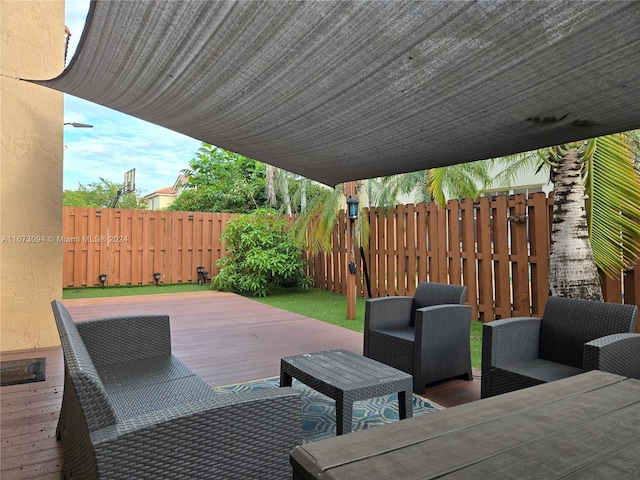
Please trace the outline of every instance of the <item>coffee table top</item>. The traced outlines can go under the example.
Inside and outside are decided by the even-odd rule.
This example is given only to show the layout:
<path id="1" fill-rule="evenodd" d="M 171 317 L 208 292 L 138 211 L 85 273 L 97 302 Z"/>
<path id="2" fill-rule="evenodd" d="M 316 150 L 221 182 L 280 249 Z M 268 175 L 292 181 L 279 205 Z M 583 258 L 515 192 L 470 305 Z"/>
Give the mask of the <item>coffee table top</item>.
<path id="1" fill-rule="evenodd" d="M 386 385 L 385 391 L 389 389 L 389 384 L 393 384 L 397 381 L 399 386 L 408 381 L 412 382 L 411 375 L 379 362 L 347 350 L 336 349 L 291 356 L 282 358 L 281 365 L 282 370 L 309 385 L 308 380 L 312 378 L 314 383 L 320 382 L 340 390 L 347 390 L 370 389 L 378 385 Z M 407 389 L 412 389 L 412 383 Z M 404 389 L 398 387 L 398 391 Z"/>

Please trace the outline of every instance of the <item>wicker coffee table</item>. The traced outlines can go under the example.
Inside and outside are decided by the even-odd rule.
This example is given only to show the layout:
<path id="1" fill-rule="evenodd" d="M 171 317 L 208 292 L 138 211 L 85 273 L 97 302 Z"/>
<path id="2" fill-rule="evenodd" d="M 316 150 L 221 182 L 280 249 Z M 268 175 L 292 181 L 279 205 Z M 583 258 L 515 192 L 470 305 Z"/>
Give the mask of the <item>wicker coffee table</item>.
<path id="1" fill-rule="evenodd" d="M 285 357 L 281 359 L 280 386 L 291 386 L 293 377 L 312 388 L 336 401 L 336 419 L 337 435 L 350 432 L 352 424 L 352 408 L 355 401 L 398 393 L 399 411 L 400 419 L 413 417 L 412 376 L 389 366 L 346 350 L 329 350 Z"/>

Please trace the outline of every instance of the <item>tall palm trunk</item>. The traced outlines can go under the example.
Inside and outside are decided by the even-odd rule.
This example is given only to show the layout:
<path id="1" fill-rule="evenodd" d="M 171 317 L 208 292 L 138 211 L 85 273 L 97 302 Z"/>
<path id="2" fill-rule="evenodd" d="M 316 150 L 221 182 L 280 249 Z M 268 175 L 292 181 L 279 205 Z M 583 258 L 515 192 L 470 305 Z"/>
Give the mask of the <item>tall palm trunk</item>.
<path id="1" fill-rule="evenodd" d="M 272 207 L 276 207 L 277 205 L 276 189 L 277 167 L 271 166 L 273 165 L 266 164 L 265 185 L 265 193 L 267 200 Z"/>
<path id="2" fill-rule="evenodd" d="M 559 165 L 555 168 L 554 191 L 553 222 L 551 236 L 551 249 L 549 259 L 549 283 L 551 295 L 603 301 L 603 297 L 598 274 L 589 238 L 584 189 L 581 169 L 582 165 L 578 148 L 571 148 L 560 158 Z"/>
<path id="3" fill-rule="evenodd" d="M 304 213 L 307 209 L 307 197 L 306 193 L 307 185 L 307 180 L 303 178 L 302 180 L 301 178 L 300 189 L 300 212 Z"/>
<path id="4" fill-rule="evenodd" d="M 290 197 L 288 178 L 288 173 L 284 170 L 279 169 L 278 175 L 279 187 L 283 198 L 284 210 L 287 215 L 292 215 L 291 195 Z"/>

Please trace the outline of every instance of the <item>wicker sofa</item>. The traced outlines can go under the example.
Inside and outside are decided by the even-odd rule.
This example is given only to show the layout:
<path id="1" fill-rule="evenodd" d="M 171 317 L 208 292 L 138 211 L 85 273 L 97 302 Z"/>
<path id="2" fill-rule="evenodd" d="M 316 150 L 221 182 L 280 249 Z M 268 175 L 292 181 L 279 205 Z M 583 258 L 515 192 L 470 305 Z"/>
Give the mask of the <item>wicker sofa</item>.
<path id="1" fill-rule="evenodd" d="M 63 478 L 93 479 L 98 478 L 166 478 L 275 479 L 290 478 L 289 454 L 295 446 L 302 443 L 301 409 L 299 395 L 290 388 L 281 388 L 256 393 L 218 394 L 171 353 L 169 317 L 165 315 L 151 315 L 105 318 L 74 323 L 66 308 L 59 301 L 53 301 L 52 306 L 63 349 L 65 369 L 63 401 L 57 431 L 63 450 Z"/>

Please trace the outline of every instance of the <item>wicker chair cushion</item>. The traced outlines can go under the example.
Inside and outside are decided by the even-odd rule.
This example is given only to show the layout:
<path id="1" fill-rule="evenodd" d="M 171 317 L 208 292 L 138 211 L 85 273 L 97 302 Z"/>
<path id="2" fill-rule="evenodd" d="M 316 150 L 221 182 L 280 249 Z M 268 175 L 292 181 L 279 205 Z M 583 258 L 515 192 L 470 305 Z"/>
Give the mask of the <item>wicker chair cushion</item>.
<path id="1" fill-rule="evenodd" d="M 542 382 L 549 382 L 577 374 L 582 373 L 583 369 L 570 366 L 538 358 L 536 359 L 520 362 L 516 362 L 508 364 L 507 371 L 527 377 L 536 379 Z M 496 368 L 501 368 L 501 365 L 496 365 Z"/>
<path id="2" fill-rule="evenodd" d="M 204 400 L 219 398 L 211 388 L 197 376 L 193 376 L 174 380 L 166 383 L 151 384 L 132 390 L 126 391 L 122 390 L 116 393 L 108 393 L 113 401 L 119 421 L 122 421 L 165 410 L 191 404 Z"/>

